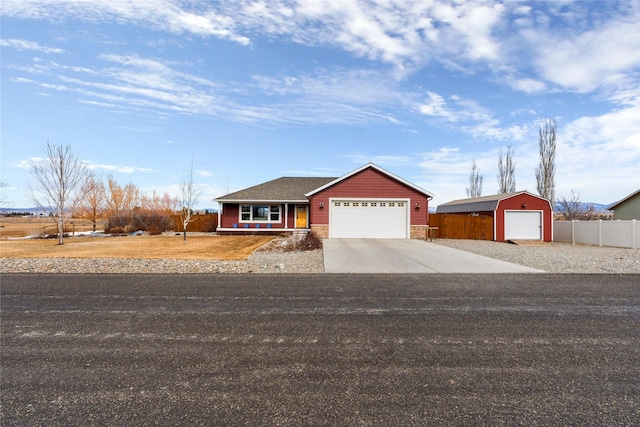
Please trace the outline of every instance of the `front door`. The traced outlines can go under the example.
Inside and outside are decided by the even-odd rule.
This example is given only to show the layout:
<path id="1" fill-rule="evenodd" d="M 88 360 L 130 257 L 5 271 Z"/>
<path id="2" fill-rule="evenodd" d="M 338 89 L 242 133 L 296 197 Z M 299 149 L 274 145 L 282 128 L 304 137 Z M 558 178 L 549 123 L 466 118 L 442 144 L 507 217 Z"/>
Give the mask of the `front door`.
<path id="1" fill-rule="evenodd" d="M 296 218 L 295 227 L 298 228 L 307 228 L 308 205 L 297 205 L 296 208 Z"/>

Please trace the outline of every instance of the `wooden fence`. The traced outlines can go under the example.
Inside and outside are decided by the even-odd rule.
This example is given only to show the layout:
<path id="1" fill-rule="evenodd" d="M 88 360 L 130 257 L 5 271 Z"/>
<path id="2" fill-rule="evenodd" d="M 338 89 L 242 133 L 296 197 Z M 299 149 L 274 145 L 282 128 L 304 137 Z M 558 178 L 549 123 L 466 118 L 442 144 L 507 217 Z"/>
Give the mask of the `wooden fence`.
<path id="1" fill-rule="evenodd" d="M 196 215 L 192 215 L 191 220 L 187 227 L 187 232 L 211 232 L 216 231 L 218 222 L 218 216 L 217 212 L 212 214 Z M 180 215 L 173 215 L 172 219 L 174 223 L 174 231 L 184 232 L 183 222 Z"/>
<path id="2" fill-rule="evenodd" d="M 435 238 L 458 239 L 487 240 L 494 240 L 493 229 L 493 218 L 489 216 L 478 216 L 447 214 L 429 214 L 429 227 L 439 227 L 435 234 Z"/>

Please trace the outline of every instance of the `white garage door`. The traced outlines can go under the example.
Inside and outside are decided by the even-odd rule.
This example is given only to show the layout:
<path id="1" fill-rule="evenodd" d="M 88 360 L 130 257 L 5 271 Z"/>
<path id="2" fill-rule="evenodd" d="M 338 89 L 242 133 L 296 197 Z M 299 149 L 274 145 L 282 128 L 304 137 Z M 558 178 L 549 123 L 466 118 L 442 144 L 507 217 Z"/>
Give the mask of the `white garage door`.
<path id="1" fill-rule="evenodd" d="M 330 238 L 408 238 L 408 201 L 404 200 L 332 200 L 330 204 Z"/>
<path id="2" fill-rule="evenodd" d="M 542 240 L 542 212 L 538 211 L 505 211 L 505 240 L 515 240 L 519 239 L 526 240 Z"/>

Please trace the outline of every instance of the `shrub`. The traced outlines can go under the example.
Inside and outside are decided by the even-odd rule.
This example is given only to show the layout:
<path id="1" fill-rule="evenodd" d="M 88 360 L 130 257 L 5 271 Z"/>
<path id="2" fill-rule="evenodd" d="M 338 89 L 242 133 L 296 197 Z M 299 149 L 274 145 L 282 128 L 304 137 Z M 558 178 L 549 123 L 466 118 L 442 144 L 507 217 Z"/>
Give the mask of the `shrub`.
<path id="1" fill-rule="evenodd" d="M 292 236 L 288 239 L 287 239 L 283 245 L 284 250 L 289 251 L 308 251 L 320 249 L 322 248 L 322 240 L 315 232 L 311 231 L 305 237 L 301 238 L 296 238 L 296 236 Z"/>
<path id="2" fill-rule="evenodd" d="M 156 235 L 166 231 L 170 231 L 173 227 L 173 222 L 170 216 L 162 213 L 141 211 L 143 212 L 135 212 L 130 215 L 119 214 L 109 216 L 105 228 L 105 232 L 113 234 L 122 233 L 132 233 L 138 231 L 145 231 L 150 234 Z"/>
<path id="3" fill-rule="evenodd" d="M 297 246 L 299 250 L 313 250 L 322 249 L 323 245 L 322 244 L 322 239 L 315 232 L 311 231 L 304 238 L 299 241 Z"/>

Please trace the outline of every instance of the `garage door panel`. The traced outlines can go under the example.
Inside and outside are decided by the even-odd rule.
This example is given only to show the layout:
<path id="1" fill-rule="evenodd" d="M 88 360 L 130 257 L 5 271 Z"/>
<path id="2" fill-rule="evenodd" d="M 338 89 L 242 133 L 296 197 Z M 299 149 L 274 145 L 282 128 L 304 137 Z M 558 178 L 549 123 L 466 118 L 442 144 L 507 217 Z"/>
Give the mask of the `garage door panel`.
<path id="1" fill-rule="evenodd" d="M 330 217 L 330 237 L 335 238 L 407 238 L 407 211 L 408 203 L 403 201 L 350 201 L 342 200 L 332 202 Z"/>
<path id="2" fill-rule="evenodd" d="M 505 211 L 505 240 L 542 240 L 542 212 L 536 211 Z"/>

